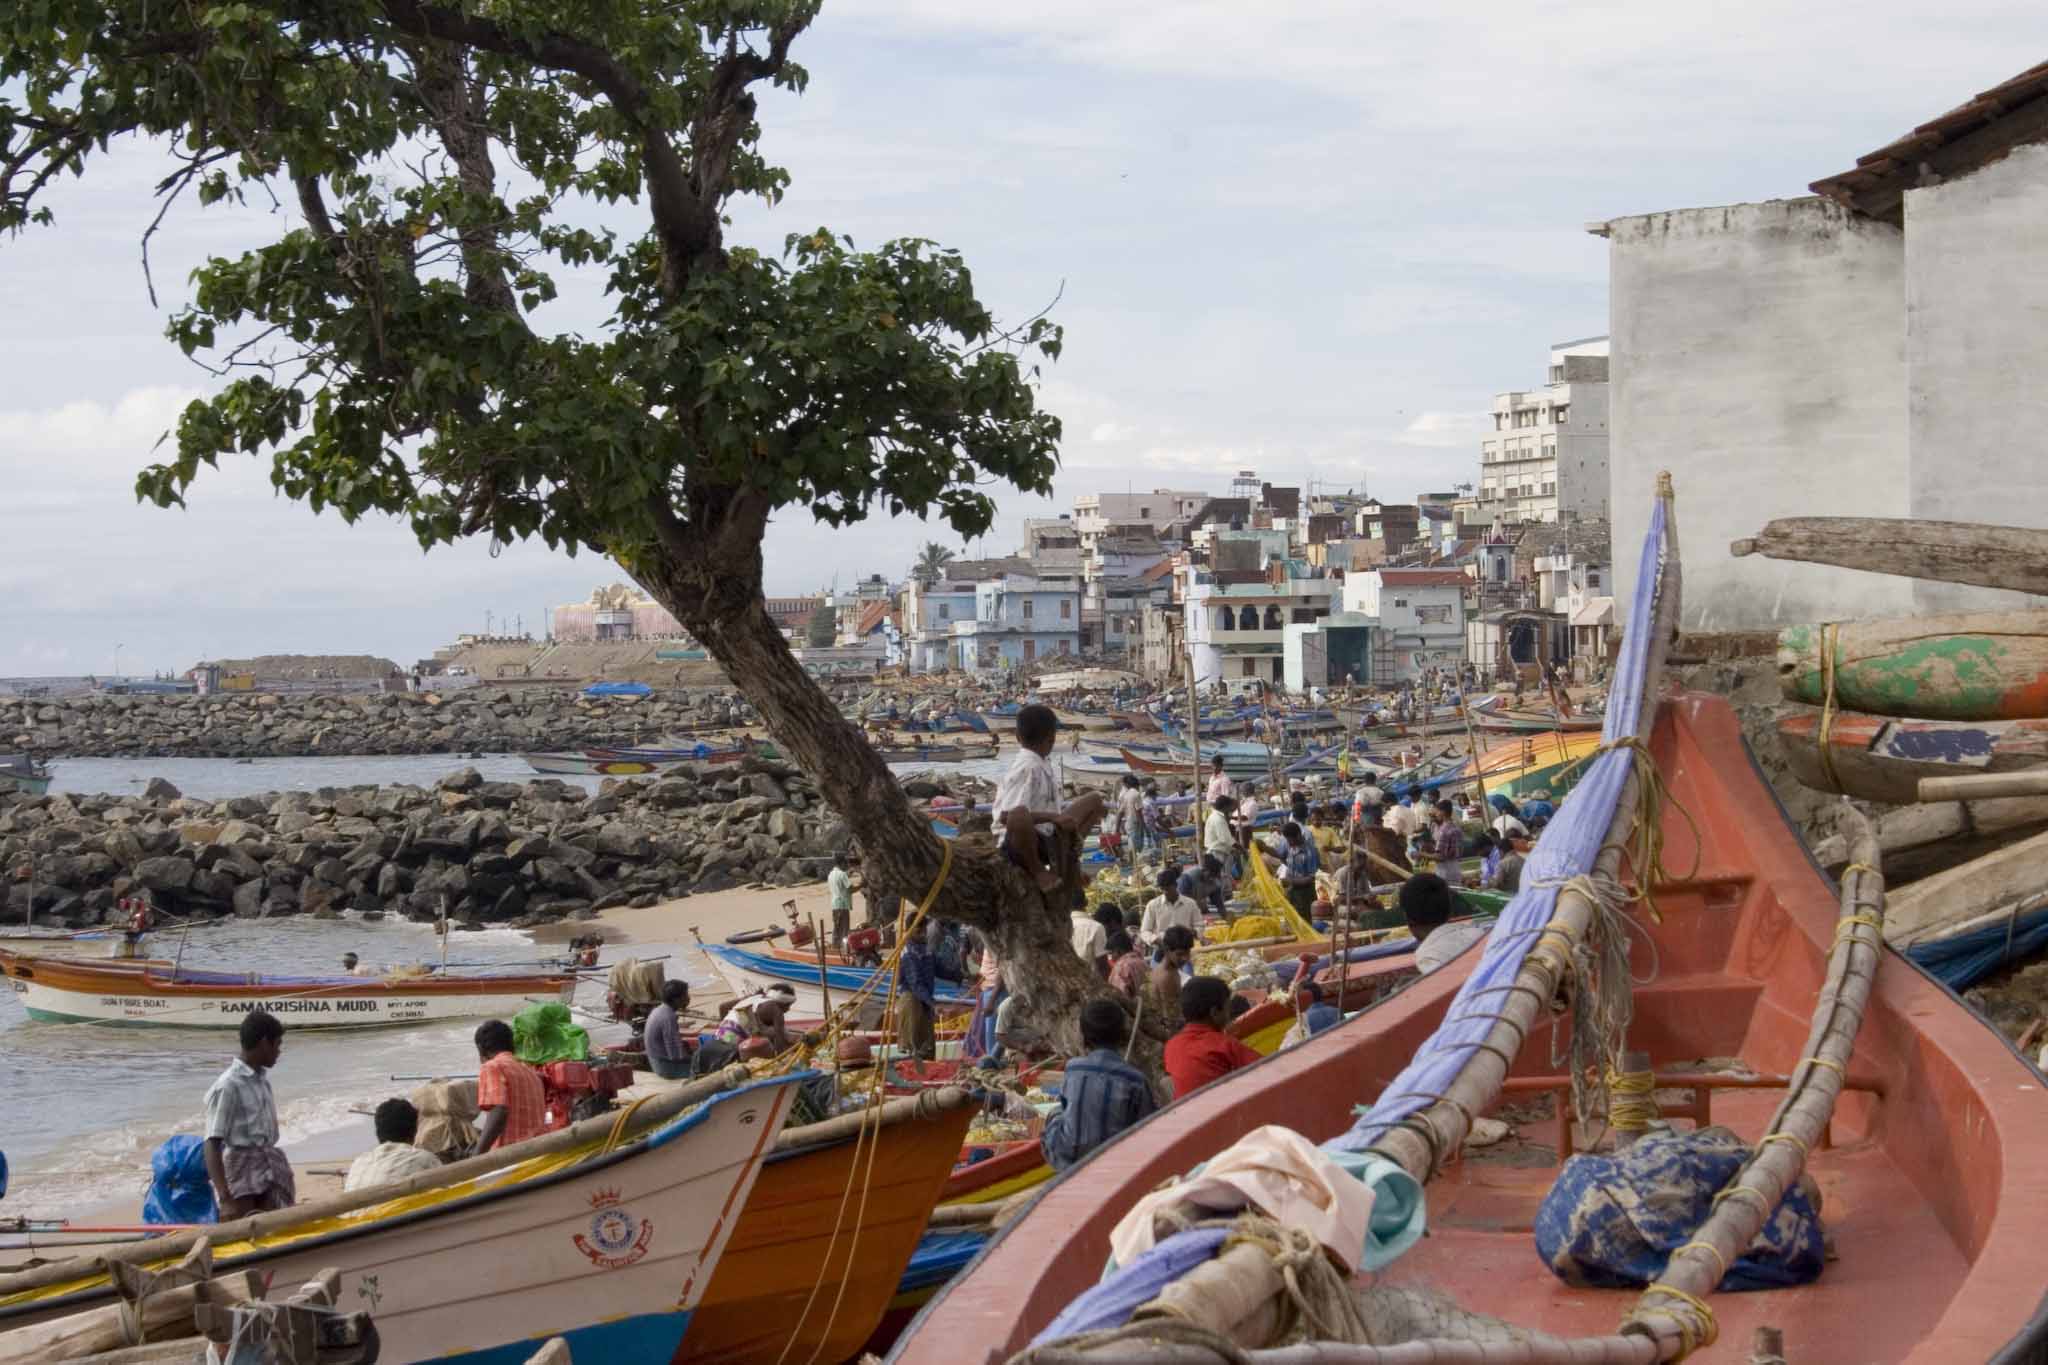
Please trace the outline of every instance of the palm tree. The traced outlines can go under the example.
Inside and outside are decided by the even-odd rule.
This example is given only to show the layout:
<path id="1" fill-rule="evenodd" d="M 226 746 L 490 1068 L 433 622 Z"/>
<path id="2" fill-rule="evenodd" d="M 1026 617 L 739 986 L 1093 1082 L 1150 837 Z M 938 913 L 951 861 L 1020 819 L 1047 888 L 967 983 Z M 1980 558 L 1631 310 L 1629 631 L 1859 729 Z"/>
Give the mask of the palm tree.
<path id="1" fill-rule="evenodd" d="M 913 577 L 922 584 L 928 586 L 937 580 L 944 568 L 955 556 L 955 552 L 935 542 L 927 542 L 922 548 L 913 568 Z"/>

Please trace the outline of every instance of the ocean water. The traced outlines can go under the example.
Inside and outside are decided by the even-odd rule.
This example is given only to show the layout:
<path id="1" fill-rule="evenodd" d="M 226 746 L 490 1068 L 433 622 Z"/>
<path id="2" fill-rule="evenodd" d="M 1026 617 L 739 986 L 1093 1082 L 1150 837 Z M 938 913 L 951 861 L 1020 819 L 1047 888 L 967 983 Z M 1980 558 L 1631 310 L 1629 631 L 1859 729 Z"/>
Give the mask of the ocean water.
<path id="1" fill-rule="evenodd" d="M 130 1028 L 30 1021 L 13 993 L 0 993 L 0 1048 L 10 1089 L 0 1134 L 11 1177 L 0 1215 L 71 1216 L 139 1193 L 147 1187 L 149 1155 L 166 1136 L 199 1132 L 204 1092 L 237 1049 L 233 1031 Z M 273 1079 L 287 1149 L 343 1158 L 372 1144 L 368 1120 L 355 1112 L 413 1088 L 392 1075 L 473 1074 L 477 1066 L 472 1036 L 479 1019 L 357 1032 L 290 1032 Z M 393 919 L 374 922 L 291 918 L 239 922 L 152 937 L 152 952 L 194 966 L 287 972 L 338 970 L 342 952 L 354 950 L 371 967 L 440 960 L 440 939 L 431 927 Z M 491 929 L 451 935 L 447 960 L 452 964 L 531 964 L 560 947 L 539 947 L 520 930 Z M 608 948 L 602 958 L 669 956 L 669 973 L 708 989 L 713 979 L 680 945 L 637 943 Z M 578 1018 L 596 1042 L 621 1041 L 625 1029 L 584 1014 Z M 576 997 L 579 1011 L 601 1011 L 605 991 L 601 980 L 583 982 Z"/>

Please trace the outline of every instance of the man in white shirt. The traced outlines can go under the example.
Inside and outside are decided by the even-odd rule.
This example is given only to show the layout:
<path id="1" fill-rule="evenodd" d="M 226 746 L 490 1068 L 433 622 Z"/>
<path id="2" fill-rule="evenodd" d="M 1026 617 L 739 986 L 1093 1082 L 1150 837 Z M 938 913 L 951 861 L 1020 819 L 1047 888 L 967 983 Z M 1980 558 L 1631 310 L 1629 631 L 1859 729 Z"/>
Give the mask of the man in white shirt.
<path id="1" fill-rule="evenodd" d="M 1234 783 L 1224 770 L 1224 760 L 1221 755 L 1216 755 L 1212 760 L 1212 774 L 1206 790 L 1206 800 L 1212 804 L 1222 797 L 1235 797 Z"/>
<path id="2" fill-rule="evenodd" d="M 1060 806 L 1058 781 L 1049 759 L 1058 731 L 1058 719 L 1049 707 L 1034 703 L 1020 709 L 1015 726 L 1019 747 L 1015 760 L 999 782 L 993 801 L 992 818 L 1006 855 L 1033 877 L 1042 892 L 1058 887 L 1061 876 L 1050 866 L 1055 828 L 1079 835 L 1099 819 L 1105 805 L 1099 793 L 1088 792 L 1063 811 Z"/>
<path id="3" fill-rule="evenodd" d="M 1398 904 L 1417 943 L 1415 966 L 1425 975 L 1453 960 L 1486 935 L 1488 930 L 1474 923 L 1449 923 L 1455 900 L 1451 888 L 1443 878 L 1431 873 L 1420 873 L 1408 879 L 1399 891 Z"/>
<path id="4" fill-rule="evenodd" d="M 378 1146 L 354 1159 L 348 1171 L 344 1187 L 345 1192 L 393 1183 L 415 1174 L 438 1169 L 442 1163 L 434 1154 L 413 1145 L 418 1130 L 418 1112 L 406 1099 L 396 1097 L 384 1100 L 376 1109 L 373 1120 Z"/>
<path id="5" fill-rule="evenodd" d="M 1202 916 L 1199 906 L 1191 899 L 1180 895 L 1178 869 L 1170 867 L 1161 871 L 1157 879 L 1160 894 L 1152 899 L 1144 910 L 1139 931 L 1140 941 L 1149 946 L 1158 943 L 1167 929 L 1175 925 L 1187 927 L 1199 937 L 1202 925 Z"/>
<path id="6" fill-rule="evenodd" d="M 1136 775 L 1125 775 L 1117 797 L 1118 819 L 1118 832 L 1122 837 L 1125 851 L 1134 865 L 1139 855 L 1148 843 L 1148 833 L 1143 820 L 1144 795 Z"/>
<path id="7" fill-rule="evenodd" d="M 1092 966 L 1108 955 L 1106 929 L 1085 908 L 1070 910 L 1070 944 L 1082 961 Z"/>
<path id="8" fill-rule="evenodd" d="M 1363 774 L 1362 784 L 1357 790 L 1354 796 L 1354 803 L 1360 811 L 1373 807 L 1383 807 L 1386 803 L 1386 793 L 1378 785 L 1376 772 L 1369 771 Z"/>

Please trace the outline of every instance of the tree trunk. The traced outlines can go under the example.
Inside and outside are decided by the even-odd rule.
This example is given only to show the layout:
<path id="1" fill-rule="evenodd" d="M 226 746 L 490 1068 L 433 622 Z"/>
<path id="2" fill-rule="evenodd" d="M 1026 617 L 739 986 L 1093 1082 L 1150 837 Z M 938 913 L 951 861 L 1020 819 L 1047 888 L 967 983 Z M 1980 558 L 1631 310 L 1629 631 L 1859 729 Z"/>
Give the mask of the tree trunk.
<path id="1" fill-rule="evenodd" d="M 761 598 L 761 540 L 768 508 L 748 492 L 719 496 L 699 491 L 687 527 L 665 514 L 660 546 L 628 567 L 638 581 L 696 637 L 760 714 L 768 730 L 846 822 L 860 845 L 868 882 L 902 892 L 913 906 L 921 903 L 939 877 L 945 849 L 926 817 L 919 815 L 882 759 L 794 657 Z M 980 929 L 995 943 L 1010 991 L 1019 997 L 1026 1024 L 1065 1052 L 1079 1053 L 1079 1008 L 1094 995 L 1127 1001 L 1075 955 L 1070 945 L 1069 908 L 1080 900 L 1079 839 L 1061 835 L 1056 860 L 1064 879 L 1054 891 L 1042 893 L 989 836 L 971 835 L 953 840 L 951 864 L 930 913 Z M 1179 1023 L 1178 1004 L 1147 996 L 1131 1061 L 1159 1078 L 1163 1041 Z"/>

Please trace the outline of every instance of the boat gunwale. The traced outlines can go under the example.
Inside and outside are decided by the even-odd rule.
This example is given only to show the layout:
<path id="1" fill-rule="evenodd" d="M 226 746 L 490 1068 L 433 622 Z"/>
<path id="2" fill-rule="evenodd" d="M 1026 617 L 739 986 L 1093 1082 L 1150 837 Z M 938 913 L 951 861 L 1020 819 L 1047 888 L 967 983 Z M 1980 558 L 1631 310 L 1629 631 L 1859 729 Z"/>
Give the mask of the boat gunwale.
<path id="1" fill-rule="evenodd" d="M 404 1227 L 455 1211 L 467 1211 L 506 1197 L 548 1189 L 564 1181 L 605 1170 L 628 1158 L 659 1149 L 650 1145 L 659 1134 L 668 1133 L 657 1146 L 665 1146 L 705 1121 L 719 1104 L 757 1090 L 792 1086 L 802 1073 L 760 1078 L 708 1095 L 671 1119 L 660 1121 L 621 1147 L 525 1180 L 507 1181 L 443 1202 L 386 1217 L 369 1219 L 304 1239 L 255 1246 L 250 1251 L 223 1254 L 215 1261 L 217 1271 L 230 1272 L 253 1268 L 278 1257 L 348 1242 L 360 1237 Z M 88 1304 L 115 1294 L 111 1278 L 64 1294 L 0 1304 L 0 1333 L 8 1318 L 46 1315 L 54 1308 Z M 261 1234 L 269 1237 L 287 1231 L 293 1224 L 286 1222 Z M 451 1183 L 484 1178 L 499 1172 L 487 1170 Z M 430 1185 L 424 1190 L 393 1194 L 394 1200 L 436 1188 Z M 309 1222 L 348 1214 L 321 1214 Z M 759 1159 L 764 1165 L 772 1151 Z"/>
<path id="2" fill-rule="evenodd" d="M 573 972 L 484 976 L 434 975 L 397 981 L 380 977 L 259 977 L 255 983 L 165 979 L 151 970 L 174 966 L 166 959 L 103 959 L 22 953 L 0 946 L 0 977 L 36 982 L 52 990 L 87 991 L 115 989 L 170 998 L 199 997 L 254 998 L 316 994 L 333 998 L 403 996 L 465 996 L 538 991 L 556 993 L 581 979 Z M 33 964 L 25 976 L 18 969 L 22 962 Z M 80 979 L 70 982 L 55 979 L 69 974 Z"/>

